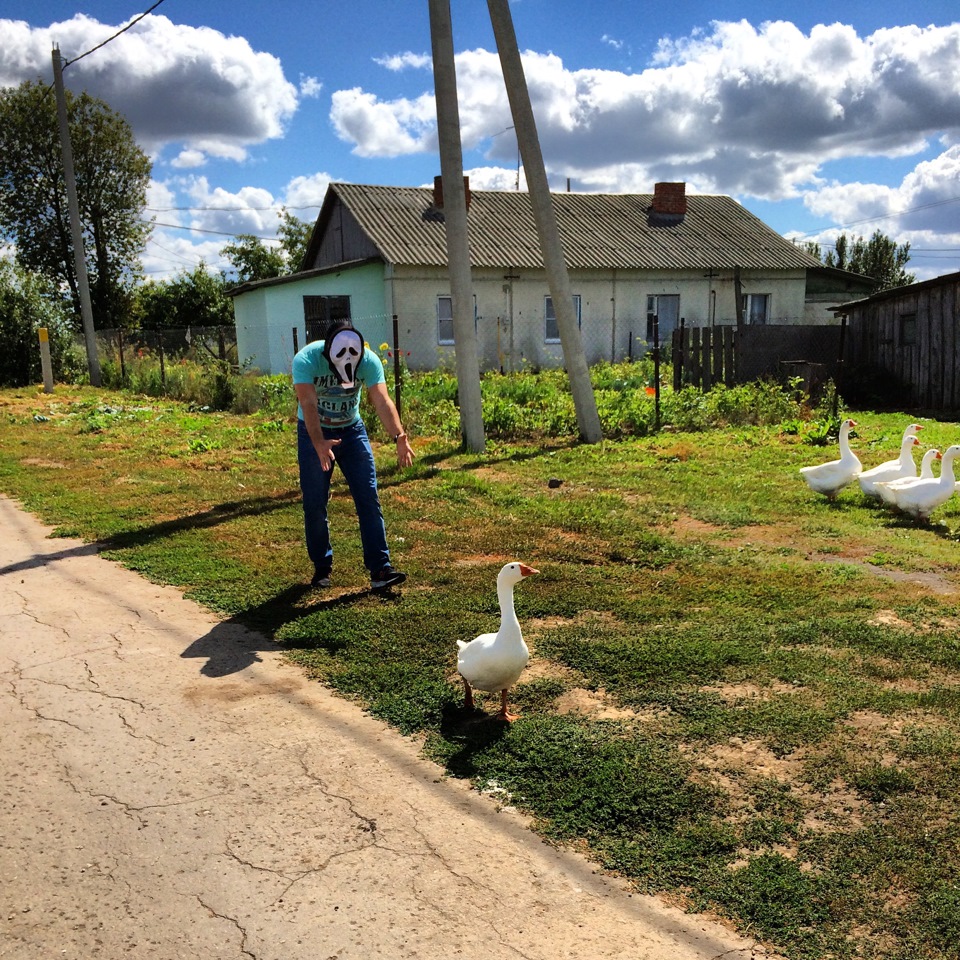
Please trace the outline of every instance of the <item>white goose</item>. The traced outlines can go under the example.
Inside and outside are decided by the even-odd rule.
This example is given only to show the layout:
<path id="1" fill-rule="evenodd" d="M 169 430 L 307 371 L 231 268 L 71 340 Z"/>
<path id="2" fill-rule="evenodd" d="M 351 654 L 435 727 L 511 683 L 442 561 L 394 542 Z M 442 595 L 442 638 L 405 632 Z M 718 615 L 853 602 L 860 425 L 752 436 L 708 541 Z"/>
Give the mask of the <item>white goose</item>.
<path id="1" fill-rule="evenodd" d="M 922 459 L 919 477 L 906 477 L 895 480 L 876 483 L 876 489 L 881 499 L 890 506 L 896 506 L 895 496 L 899 491 L 907 488 L 920 480 L 936 479 L 933 470 L 934 461 L 942 459 L 941 452 L 934 447 L 926 451 Z"/>
<path id="2" fill-rule="evenodd" d="M 458 670 L 462 677 L 465 691 L 465 709 L 474 710 L 472 688 L 501 694 L 501 708 L 496 718 L 510 722 L 518 718 L 507 710 L 508 691 L 518 679 L 528 662 L 529 655 L 515 611 L 513 597 L 514 585 L 526 577 L 539 573 L 536 569 L 519 562 L 510 562 L 503 566 L 497 577 L 497 588 L 501 617 L 499 632 L 482 634 L 469 642 L 458 640 Z"/>
<path id="3" fill-rule="evenodd" d="M 839 442 L 841 454 L 840 459 L 817 465 L 800 468 L 800 473 L 810 488 L 815 492 L 823 494 L 832 500 L 846 486 L 859 476 L 862 470 L 862 464 L 856 455 L 851 450 L 849 444 L 849 432 L 857 423 L 851 419 L 845 419 L 841 425 L 839 435 Z"/>
<path id="4" fill-rule="evenodd" d="M 910 424 L 905 430 L 902 438 L 899 455 L 897 459 L 887 461 L 875 467 L 861 472 L 858 479 L 862 492 L 866 495 L 872 497 L 881 496 L 876 489 L 876 483 L 895 480 L 908 477 L 917 478 L 917 469 L 913 457 L 913 448 L 920 444 L 915 434 L 923 428 L 917 424 Z"/>
<path id="5" fill-rule="evenodd" d="M 929 519 L 931 513 L 951 497 L 955 491 L 954 460 L 960 453 L 960 445 L 952 445 L 942 454 L 942 465 L 940 478 L 936 478 L 920 480 L 895 493 L 895 505 L 898 510 L 918 520 L 925 521 Z"/>

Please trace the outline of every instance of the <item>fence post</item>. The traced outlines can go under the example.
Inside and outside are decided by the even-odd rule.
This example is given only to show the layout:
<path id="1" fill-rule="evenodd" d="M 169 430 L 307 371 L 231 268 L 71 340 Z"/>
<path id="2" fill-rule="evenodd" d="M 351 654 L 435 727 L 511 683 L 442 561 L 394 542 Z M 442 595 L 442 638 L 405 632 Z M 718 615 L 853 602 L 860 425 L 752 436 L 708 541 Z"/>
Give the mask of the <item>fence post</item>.
<path id="1" fill-rule="evenodd" d="M 226 363 L 226 347 L 224 331 L 222 326 L 218 326 L 217 330 L 218 342 L 218 350 L 219 358 L 222 363 Z"/>
<path id="2" fill-rule="evenodd" d="M 844 365 L 844 356 L 846 333 L 848 318 L 847 314 L 841 314 L 841 321 L 839 347 L 839 353 L 837 367 L 837 377 L 834 384 L 833 409 L 832 415 L 835 420 L 838 416 L 839 392 L 840 383 L 842 380 Z"/>
<path id="3" fill-rule="evenodd" d="M 724 348 L 725 356 L 725 380 L 726 386 L 731 387 L 739 380 L 739 368 L 738 361 L 740 357 L 740 352 L 736 344 L 739 340 L 739 329 L 725 326 L 724 330 L 725 338 Z"/>
<path id="4" fill-rule="evenodd" d="M 653 315 L 654 360 L 655 417 L 654 426 L 655 432 L 659 432 L 660 428 L 660 344 L 658 314 Z"/>
<path id="5" fill-rule="evenodd" d="M 701 335 L 701 345 L 700 349 L 701 365 L 703 372 L 700 386 L 702 390 L 707 391 L 712 387 L 714 382 L 713 363 L 713 341 L 710 335 L 712 332 L 709 327 L 704 327 Z"/>
<path id="6" fill-rule="evenodd" d="M 41 359 L 41 366 L 45 393 L 53 393 L 54 387 L 48 329 L 45 327 L 39 327 L 38 331 Z"/>
<path id="7" fill-rule="evenodd" d="M 398 329 L 398 315 L 394 314 L 392 318 L 393 341 L 394 357 L 394 395 L 395 405 L 402 423 L 401 390 L 401 375 L 400 352 Z"/>
<path id="8" fill-rule="evenodd" d="M 167 387 L 165 367 L 165 363 L 162 334 L 158 328 L 157 332 L 158 346 L 158 350 L 160 365 L 162 387 L 165 395 L 166 393 Z"/>
<path id="9" fill-rule="evenodd" d="M 126 378 L 125 365 L 124 350 L 123 329 L 119 327 L 117 331 L 118 337 L 118 344 L 119 362 L 121 377 L 121 385 L 126 385 Z"/>
<path id="10" fill-rule="evenodd" d="M 679 327 L 673 331 L 673 349 L 672 353 L 673 371 L 673 385 L 674 391 L 679 392 L 683 384 L 683 369 L 685 357 L 684 353 L 685 343 L 685 322 L 683 317 L 681 317 Z"/>

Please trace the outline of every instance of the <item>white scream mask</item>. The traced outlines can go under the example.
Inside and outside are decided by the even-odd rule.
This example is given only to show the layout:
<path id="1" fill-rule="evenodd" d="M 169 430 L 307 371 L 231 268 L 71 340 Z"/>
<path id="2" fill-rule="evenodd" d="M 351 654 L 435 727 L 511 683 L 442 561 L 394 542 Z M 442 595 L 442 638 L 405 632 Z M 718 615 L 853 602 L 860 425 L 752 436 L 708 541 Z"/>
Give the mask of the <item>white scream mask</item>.
<path id="1" fill-rule="evenodd" d="M 348 328 L 337 331 L 325 344 L 324 354 L 342 386 L 346 388 L 353 388 L 358 368 L 364 352 L 364 342 L 361 334 L 356 330 Z"/>

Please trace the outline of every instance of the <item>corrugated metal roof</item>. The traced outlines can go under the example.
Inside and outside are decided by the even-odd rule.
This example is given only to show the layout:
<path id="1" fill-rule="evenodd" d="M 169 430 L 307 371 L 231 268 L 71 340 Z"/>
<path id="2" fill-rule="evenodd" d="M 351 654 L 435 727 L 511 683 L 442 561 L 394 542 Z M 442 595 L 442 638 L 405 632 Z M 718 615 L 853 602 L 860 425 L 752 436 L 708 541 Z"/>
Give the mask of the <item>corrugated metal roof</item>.
<path id="1" fill-rule="evenodd" d="M 771 229 L 729 196 L 687 194 L 687 214 L 677 223 L 659 226 L 650 215 L 653 195 L 556 193 L 552 195 L 568 268 L 577 269 L 733 269 L 804 269 L 821 265 L 819 261 Z M 367 233 L 387 262 L 399 265 L 447 265 L 444 223 L 423 218 L 433 205 L 433 189 L 333 183 L 330 188 Z M 472 265 L 476 267 L 542 268 L 543 264 L 538 235 L 528 192 L 472 191 L 468 217 Z"/>

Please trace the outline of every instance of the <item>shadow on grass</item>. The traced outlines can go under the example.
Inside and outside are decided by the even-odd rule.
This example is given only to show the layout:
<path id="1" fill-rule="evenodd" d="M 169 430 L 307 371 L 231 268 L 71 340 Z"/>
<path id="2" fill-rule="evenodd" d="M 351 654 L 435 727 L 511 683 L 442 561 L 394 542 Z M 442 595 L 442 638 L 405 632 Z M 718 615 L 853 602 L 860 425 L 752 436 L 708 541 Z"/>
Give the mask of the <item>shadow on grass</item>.
<path id="1" fill-rule="evenodd" d="M 319 596 L 306 604 L 303 598 L 318 591 L 308 585 L 296 583 L 260 604 L 217 624 L 205 635 L 194 640 L 181 654 L 181 658 L 207 659 L 200 669 L 201 676 L 220 677 L 239 672 L 256 663 L 262 662 L 260 652 L 277 652 L 294 647 L 317 647 L 324 644 L 315 643 L 280 643 L 272 639 L 284 625 L 318 611 L 350 606 L 372 595 L 381 602 L 397 602 L 401 596 L 390 588 L 375 592 L 369 589 L 357 590 L 326 598 Z"/>
<path id="2" fill-rule="evenodd" d="M 520 462 L 544 458 L 550 453 L 558 450 L 573 449 L 581 445 L 581 441 L 572 439 L 566 442 L 552 443 L 527 450 L 507 454 L 478 456 L 475 461 L 454 466 L 443 466 L 450 458 L 467 454 L 462 446 L 420 457 L 415 462 L 414 466 L 403 470 L 395 466 L 379 473 L 379 486 L 383 488 L 402 484 L 411 480 L 425 479 L 447 470 L 454 472 L 466 472 L 489 467 L 495 464 L 507 462 Z"/>
<path id="3" fill-rule="evenodd" d="M 443 762 L 449 774 L 458 778 L 472 779 L 479 773 L 475 758 L 485 752 L 494 744 L 503 739 L 509 730 L 511 724 L 479 709 L 468 710 L 461 704 L 446 704 L 442 709 L 439 731 L 441 737 L 456 748 L 445 755 Z"/>
<path id="4" fill-rule="evenodd" d="M 285 493 L 270 497 L 257 497 L 239 501 L 233 501 L 217 504 L 203 511 L 133 530 L 125 531 L 94 542 L 99 550 L 122 550 L 141 546 L 185 530 L 208 528 L 233 521 L 242 517 L 264 515 L 300 502 L 299 490 L 292 490 Z"/>

